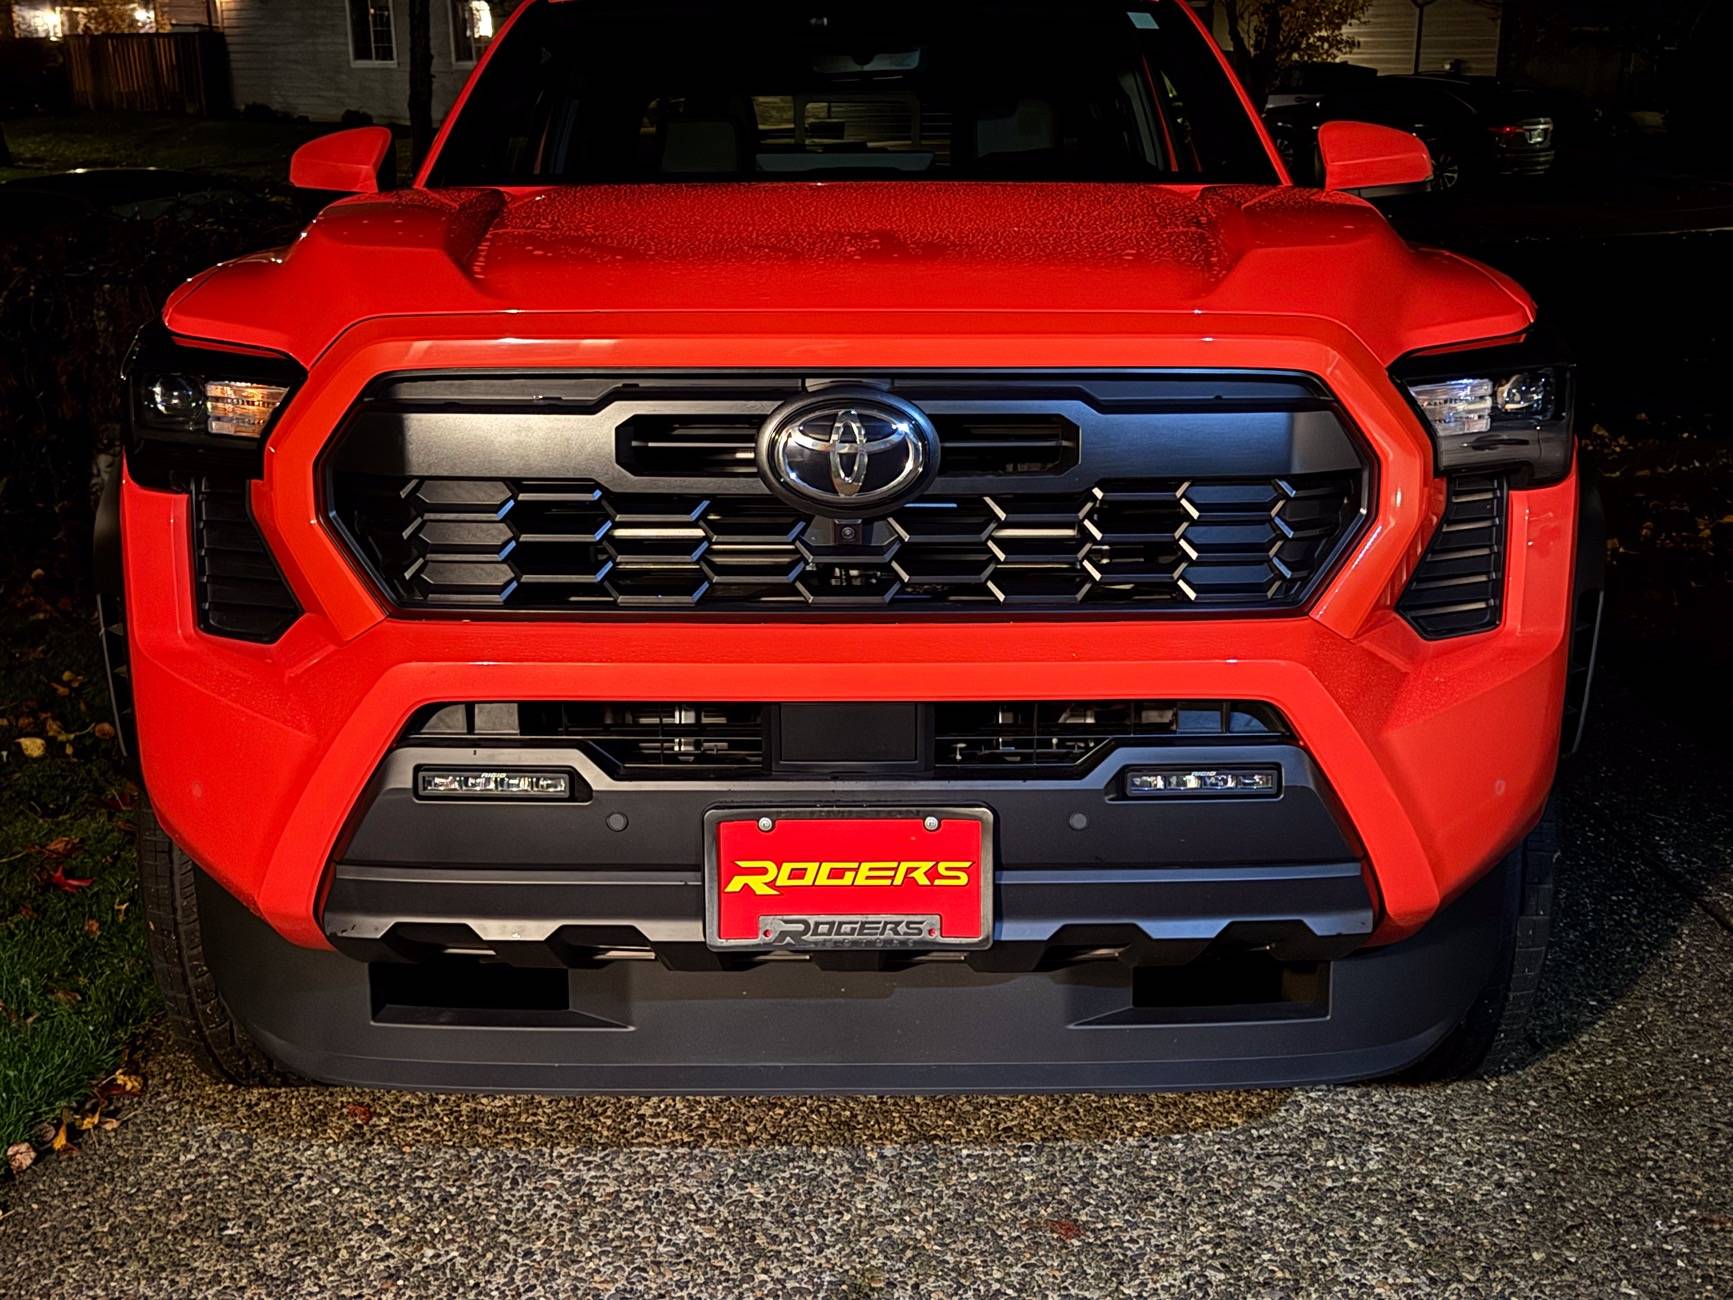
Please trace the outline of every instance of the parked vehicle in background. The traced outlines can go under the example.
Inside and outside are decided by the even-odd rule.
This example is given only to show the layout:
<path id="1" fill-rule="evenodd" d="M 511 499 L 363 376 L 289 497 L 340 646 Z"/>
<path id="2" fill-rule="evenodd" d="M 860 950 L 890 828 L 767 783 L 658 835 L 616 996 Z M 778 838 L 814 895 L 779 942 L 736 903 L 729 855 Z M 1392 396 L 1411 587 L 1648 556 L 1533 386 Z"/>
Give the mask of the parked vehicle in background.
<path id="1" fill-rule="evenodd" d="M 1293 102 L 1267 109 L 1266 122 L 1297 179 L 1315 182 L 1318 169 L 1316 139 L 1318 128 L 1331 121 L 1371 121 L 1411 132 L 1426 143 L 1434 158 L 1435 188 L 1442 192 L 1500 177 L 1534 177 L 1547 175 L 1556 161 L 1555 119 L 1543 94 L 1492 78 L 1441 74 L 1386 76 L 1328 91 L 1307 102 Z"/>
<path id="2" fill-rule="evenodd" d="M 1377 70 L 1367 66 L 1341 62 L 1309 62 L 1290 65 L 1279 72 L 1265 100 L 1265 109 L 1316 103 L 1329 94 L 1357 90 L 1377 79 Z"/>

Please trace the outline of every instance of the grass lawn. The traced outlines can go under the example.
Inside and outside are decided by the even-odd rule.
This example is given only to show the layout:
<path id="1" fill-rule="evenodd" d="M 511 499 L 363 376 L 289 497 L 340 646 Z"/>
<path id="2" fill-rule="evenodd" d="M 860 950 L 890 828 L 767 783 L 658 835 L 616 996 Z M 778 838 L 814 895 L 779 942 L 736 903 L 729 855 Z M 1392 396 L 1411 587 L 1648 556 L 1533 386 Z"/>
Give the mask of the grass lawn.
<path id="1" fill-rule="evenodd" d="M 286 181 L 290 154 L 304 142 L 337 129 L 333 124 L 163 115 L 89 113 L 10 119 L 3 124 L 17 168 L 0 169 L 0 181 L 41 173 L 98 167 L 146 167 L 213 172 L 256 182 Z M 400 164 L 407 164 L 407 147 L 400 144 Z"/>
<path id="2" fill-rule="evenodd" d="M 120 1066 L 127 1044 L 158 1008 L 146 951 L 146 929 L 137 890 L 131 829 L 136 793 L 123 772 L 111 725 L 93 612 L 57 592 L 55 579 L 9 581 L 0 596 L 0 910 L 0 1147 L 27 1139 L 41 1123 L 89 1097 L 91 1085 Z"/>

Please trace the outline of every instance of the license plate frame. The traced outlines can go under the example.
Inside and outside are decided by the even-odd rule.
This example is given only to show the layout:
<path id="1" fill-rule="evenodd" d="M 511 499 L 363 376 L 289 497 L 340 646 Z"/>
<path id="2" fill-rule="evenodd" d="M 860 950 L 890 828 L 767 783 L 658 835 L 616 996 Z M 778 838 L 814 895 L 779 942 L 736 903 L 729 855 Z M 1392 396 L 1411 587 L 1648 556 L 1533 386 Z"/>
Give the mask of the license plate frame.
<path id="1" fill-rule="evenodd" d="M 981 950 L 991 945 L 994 919 L 994 813 L 983 806 L 864 806 L 736 807 L 709 810 L 704 819 L 705 864 L 704 879 L 706 944 L 711 950 L 731 952 L 909 951 L 933 952 Z M 788 913 L 764 912 L 752 938 L 722 936 L 722 826 L 731 822 L 751 827 L 767 818 L 778 828 L 789 822 L 828 822 L 920 823 L 937 817 L 941 834 L 948 832 L 947 823 L 968 823 L 978 828 L 976 887 L 978 891 L 978 932 L 965 935 L 938 933 L 911 938 L 906 930 L 887 935 L 870 932 L 879 927 L 855 925 L 860 922 L 940 921 L 934 914 L 911 911 L 837 911 L 801 912 L 797 899 L 790 900 Z M 849 923 L 824 934 L 795 934 L 782 927 L 774 937 L 765 937 L 762 922 L 816 920 Z M 858 866 L 845 851 L 838 863 Z M 857 933 L 834 933 L 853 926 Z M 880 827 L 893 838 L 898 831 Z"/>

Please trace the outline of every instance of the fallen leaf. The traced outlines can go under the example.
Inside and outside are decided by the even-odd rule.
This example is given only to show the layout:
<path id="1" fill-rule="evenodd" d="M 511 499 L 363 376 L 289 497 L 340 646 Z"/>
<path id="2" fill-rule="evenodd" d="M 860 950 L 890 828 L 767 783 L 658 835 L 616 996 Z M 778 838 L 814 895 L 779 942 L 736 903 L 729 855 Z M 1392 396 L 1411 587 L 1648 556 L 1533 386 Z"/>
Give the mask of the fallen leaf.
<path id="1" fill-rule="evenodd" d="M 51 1149 L 58 1153 L 62 1153 L 72 1146 L 64 1115 L 50 1143 Z"/>
<path id="2" fill-rule="evenodd" d="M 8 1166 L 14 1175 L 21 1174 L 34 1163 L 36 1152 L 32 1144 L 28 1142 L 18 1142 L 7 1148 L 6 1157 Z"/>
<path id="3" fill-rule="evenodd" d="M 102 1130 L 111 1132 L 118 1128 L 120 1124 L 120 1120 L 113 1117 L 105 1117 L 100 1122 L 100 1126 Z"/>
<path id="4" fill-rule="evenodd" d="M 30 759 L 40 759 L 46 756 L 46 744 L 42 739 L 35 737 L 22 737 L 16 742 L 26 757 Z"/>
<path id="5" fill-rule="evenodd" d="M 115 738 L 116 734 L 115 728 L 107 722 L 98 722 L 92 729 L 93 735 L 102 740 L 111 740 Z"/>
<path id="6" fill-rule="evenodd" d="M 84 929 L 87 936 L 94 938 L 99 936 L 101 932 L 101 924 L 94 918 L 87 918 L 84 924 Z"/>
<path id="7" fill-rule="evenodd" d="M 143 1078 L 139 1075 L 123 1068 L 115 1072 L 114 1081 L 121 1091 L 131 1094 L 136 1094 L 142 1092 L 144 1084 Z"/>
<path id="8" fill-rule="evenodd" d="M 44 729 L 50 739 L 62 742 L 69 740 L 70 736 L 56 718 L 44 715 Z"/>
<path id="9" fill-rule="evenodd" d="M 350 1103 L 347 1108 L 350 1117 L 356 1124 L 367 1124 L 373 1119 L 374 1113 L 371 1107 L 361 1103 Z"/>
<path id="10" fill-rule="evenodd" d="M 1047 1221 L 1045 1225 L 1048 1229 L 1063 1240 L 1068 1242 L 1077 1240 L 1084 1235 L 1084 1229 L 1074 1221 L 1069 1219 L 1056 1219 Z"/>
<path id="11" fill-rule="evenodd" d="M 57 864 L 45 880 L 45 884 L 68 893 L 75 893 L 94 884 L 94 878 L 70 876 L 65 873 L 64 864 Z"/>
<path id="12" fill-rule="evenodd" d="M 81 842 L 77 837 L 60 836 L 41 846 L 38 851 L 45 856 L 61 858 L 69 856 L 78 849 Z"/>

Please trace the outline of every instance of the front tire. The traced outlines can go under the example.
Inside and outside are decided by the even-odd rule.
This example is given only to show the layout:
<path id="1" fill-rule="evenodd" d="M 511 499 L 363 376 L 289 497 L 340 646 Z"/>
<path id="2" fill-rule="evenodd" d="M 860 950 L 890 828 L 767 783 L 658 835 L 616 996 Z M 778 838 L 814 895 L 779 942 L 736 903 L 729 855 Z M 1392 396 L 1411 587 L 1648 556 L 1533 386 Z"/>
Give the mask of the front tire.
<path id="1" fill-rule="evenodd" d="M 282 1086 L 299 1081 L 279 1067 L 232 1016 L 204 956 L 196 887 L 197 866 L 169 839 L 147 804 L 138 809 L 138 860 L 153 971 L 178 1039 L 186 1045 L 204 1070 L 217 1080 L 245 1087 Z"/>
<path id="2" fill-rule="evenodd" d="M 1409 1082 L 1431 1082 L 1503 1074 L 1521 1064 L 1527 1054 L 1527 1032 L 1549 940 L 1554 907 L 1555 872 L 1560 855 L 1559 817 L 1556 800 L 1549 802 L 1537 827 L 1504 859 L 1504 916 L 1499 955 L 1491 976 L 1460 1025 L 1402 1077 Z"/>

